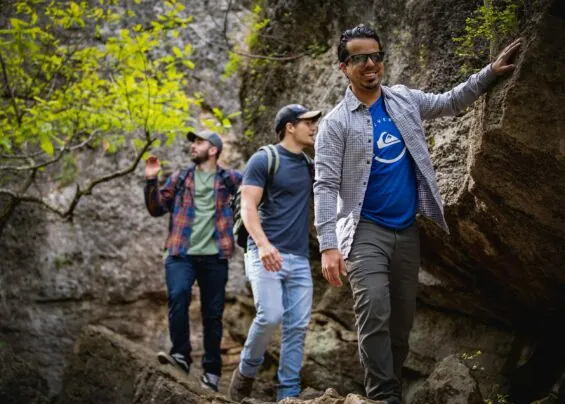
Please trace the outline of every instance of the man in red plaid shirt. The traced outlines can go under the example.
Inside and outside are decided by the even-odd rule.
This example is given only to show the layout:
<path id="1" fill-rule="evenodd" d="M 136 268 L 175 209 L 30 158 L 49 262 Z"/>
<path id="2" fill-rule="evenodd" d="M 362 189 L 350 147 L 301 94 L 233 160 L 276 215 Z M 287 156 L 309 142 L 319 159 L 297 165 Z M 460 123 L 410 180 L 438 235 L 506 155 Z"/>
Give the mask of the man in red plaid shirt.
<path id="1" fill-rule="evenodd" d="M 233 251 L 234 245 L 232 212 L 230 202 L 241 182 L 241 175 L 238 171 L 225 169 L 216 164 L 223 147 L 221 136 L 211 131 L 204 131 L 197 134 L 192 132 L 187 135 L 191 143 L 191 155 L 193 163 L 188 169 L 177 171 L 170 176 L 163 187 L 158 189 L 157 176 L 160 170 L 159 160 L 153 155 L 146 160 L 145 175 L 146 179 L 145 202 L 149 213 L 156 218 L 170 212 L 169 232 L 166 244 L 165 270 L 168 295 L 168 309 L 169 328 L 172 347 L 169 353 L 159 351 L 158 356 L 160 363 L 173 365 L 189 374 L 191 362 L 191 350 L 188 309 L 191 298 L 191 290 L 195 280 L 199 283 L 204 336 L 204 354 L 202 358 L 203 373 L 200 379 L 203 386 L 217 392 L 221 371 L 220 343 L 222 336 L 222 320 L 225 297 L 225 288 L 228 278 L 228 259 Z"/>

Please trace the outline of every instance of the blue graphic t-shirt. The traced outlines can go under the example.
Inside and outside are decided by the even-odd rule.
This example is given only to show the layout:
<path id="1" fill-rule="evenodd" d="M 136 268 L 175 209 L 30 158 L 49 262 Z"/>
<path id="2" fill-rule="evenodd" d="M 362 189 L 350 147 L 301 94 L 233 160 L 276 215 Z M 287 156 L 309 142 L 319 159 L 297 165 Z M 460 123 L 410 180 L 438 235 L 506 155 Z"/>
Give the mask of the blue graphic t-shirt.
<path id="1" fill-rule="evenodd" d="M 374 150 L 370 176 L 361 213 L 363 217 L 388 228 L 401 230 L 409 227 L 414 223 L 417 209 L 417 189 L 415 167 L 413 159 L 407 150 L 403 139 L 398 129 L 387 113 L 382 96 L 369 108 L 373 123 Z"/>

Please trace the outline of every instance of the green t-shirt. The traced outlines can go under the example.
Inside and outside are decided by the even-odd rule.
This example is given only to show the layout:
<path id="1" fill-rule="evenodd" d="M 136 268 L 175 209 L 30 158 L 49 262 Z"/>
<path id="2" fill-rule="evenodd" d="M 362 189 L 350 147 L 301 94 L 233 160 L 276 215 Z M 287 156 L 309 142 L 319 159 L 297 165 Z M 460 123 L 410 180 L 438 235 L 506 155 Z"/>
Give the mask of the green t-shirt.
<path id="1" fill-rule="evenodd" d="M 215 213 L 214 190 L 215 171 L 209 172 L 196 169 L 194 172 L 194 198 L 195 216 L 193 220 L 190 241 L 190 246 L 188 252 L 189 255 L 214 255 L 219 253 L 219 251 L 216 240 L 214 236 L 215 228 Z"/>

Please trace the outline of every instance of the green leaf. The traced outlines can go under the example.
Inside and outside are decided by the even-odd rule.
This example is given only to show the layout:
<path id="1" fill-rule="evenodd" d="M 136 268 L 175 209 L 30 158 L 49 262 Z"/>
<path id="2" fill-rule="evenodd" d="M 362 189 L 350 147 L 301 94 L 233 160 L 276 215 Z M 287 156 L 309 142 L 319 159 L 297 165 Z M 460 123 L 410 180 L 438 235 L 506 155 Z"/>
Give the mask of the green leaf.
<path id="1" fill-rule="evenodd" d="M 172 51 L 173 49 L 173 53 L 179 58 L 182 58 L 183 57 L 183 53 L 182 52 L 178 47 L 174 46 L 173 45 Z"/>
<path id="2" fill-rule="evenodd" d="M 44 133 L 40 133 L 39 137 L 41 149 L 46 153 L 51 156 L 53 156 L 54 152 L 54 147 L 52 142 L 48 135 Z"/>

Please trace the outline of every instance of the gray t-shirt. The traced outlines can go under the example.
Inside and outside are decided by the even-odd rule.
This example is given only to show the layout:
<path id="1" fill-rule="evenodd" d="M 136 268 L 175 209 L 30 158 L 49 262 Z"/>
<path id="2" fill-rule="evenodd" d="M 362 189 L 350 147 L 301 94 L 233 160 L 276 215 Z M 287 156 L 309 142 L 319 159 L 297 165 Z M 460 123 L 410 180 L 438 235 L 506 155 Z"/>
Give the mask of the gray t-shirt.
<path id="1" fill-rule="evenodd" d="M 294 254 L 308 258 L 309 205 L 312 191 L 312 180 L 308 164 L 301 153 L 295 154 L 285 149 L 280 145 L 276 145 L 280 158 L 280 165 L 267 191 L 267 197 L 259 211 L 262 227 L 268 239 L 280 252 Z M 258 151 L 249 160 L 243 175 L 242 185 L 250 185 L 265 188 L 268 177 L 268 157 L 266 151 Z M 257 248 L 253 240 L 249 236 L 248 247 L 252 249 Z"/>

